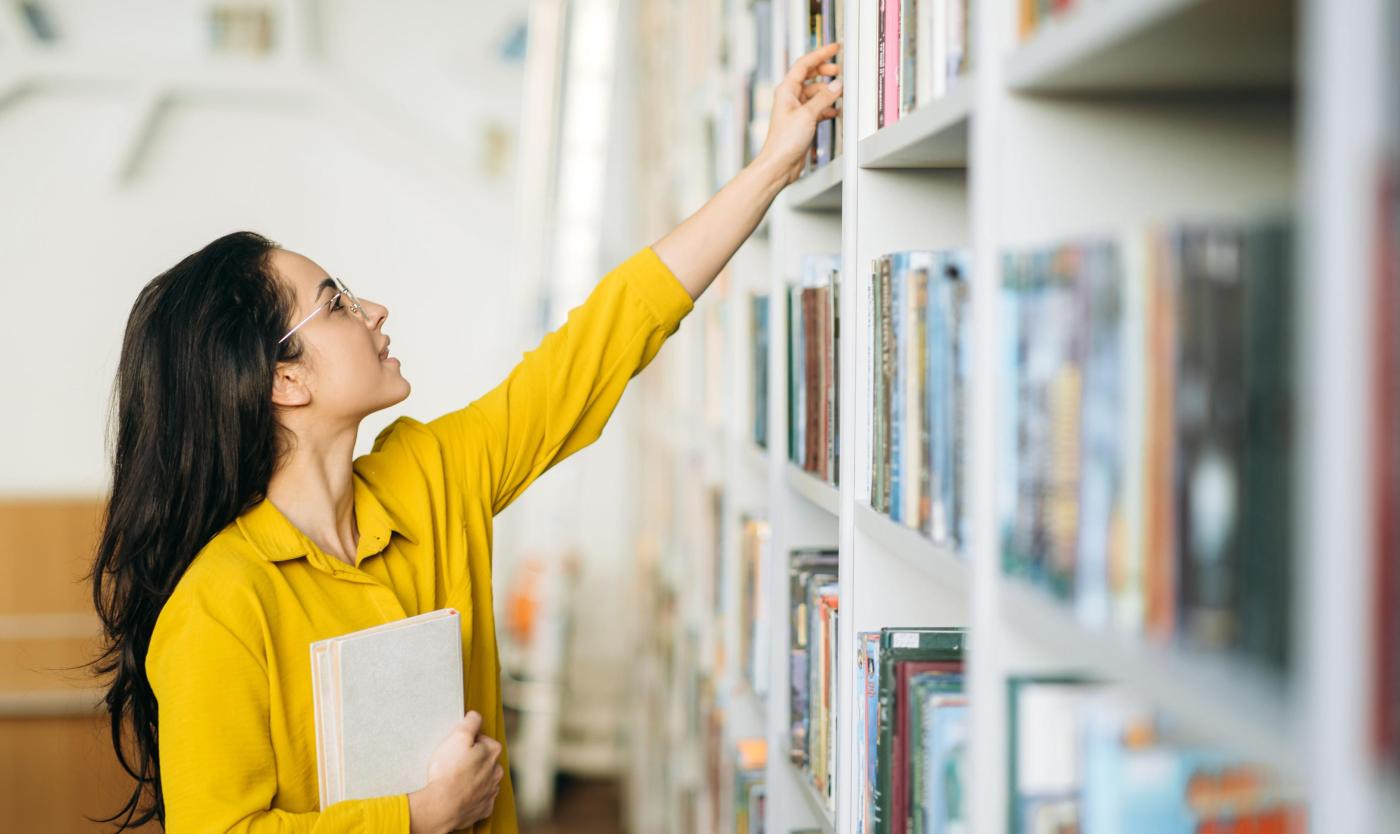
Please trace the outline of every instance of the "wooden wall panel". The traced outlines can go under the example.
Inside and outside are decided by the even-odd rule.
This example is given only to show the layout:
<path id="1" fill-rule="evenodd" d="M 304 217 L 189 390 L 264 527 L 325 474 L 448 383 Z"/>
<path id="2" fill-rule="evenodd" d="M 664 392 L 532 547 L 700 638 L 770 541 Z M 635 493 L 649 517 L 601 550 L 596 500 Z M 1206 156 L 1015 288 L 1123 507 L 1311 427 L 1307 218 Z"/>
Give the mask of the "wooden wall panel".
<path id="1" fill-rule="evenodd" d="M 106 713 L 97 706 L 101 688 L 83 663 L 92 659 L 100 645 L 99 625 L 84 576 L 90 567 L 103 507 L 101 498 L 0 500 L 0 830 L 63 833 L 111 831 L 112 825 L 83 819 L 115 813 L 135 784 L 119 765 L 110 744 Z"/>
<path id="2" fill-rule="evenodd" d="M 105 715 L 16 719 L 0 719 L 0 828 L 6 831 L 52 834 L 92 834 L 114 830 L 110 823 L 89 822 L 83 817 L 106 817 L 121 807 L 135 783 L 120 767 L 110 743 Z M 161 829 L 154 823 L 137 830 L 155 832 Z"/>
<path id="3" fill-rule="evenodd" d="M 69 498 L 65 499 L 0 500 L 0 591 L 0 615 L 63 612 L 89 612 L 93 610 L 90 591 L 81 578 L 90 568 L 104 505 L 100 498 Z"/>

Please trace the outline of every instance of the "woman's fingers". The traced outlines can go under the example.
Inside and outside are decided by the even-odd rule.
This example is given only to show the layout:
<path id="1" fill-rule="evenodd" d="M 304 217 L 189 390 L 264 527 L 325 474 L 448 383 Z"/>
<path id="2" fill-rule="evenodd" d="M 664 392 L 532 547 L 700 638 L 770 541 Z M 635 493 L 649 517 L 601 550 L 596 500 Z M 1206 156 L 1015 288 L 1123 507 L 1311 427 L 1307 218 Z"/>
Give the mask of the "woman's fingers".
<path id="1" fill-rule="evenodd" d="M 822 118 L 826 111 L 832 109 L 835 102 L 841 95 L 842 81 L 838 79 L 827 84 L 817 85 L 821 88 L 803 105 L 811 114 L 815 118 Z"/>
<path id="2" fill-rule="evenodd" d="M 829 59 L 833 58 L 838 53 L 840 46 L 840 42 L 833 42 L 810 52 L 800 58 L 794 63 L 784 80 L 801 84 L 821 66 L 830 63 Z"/>

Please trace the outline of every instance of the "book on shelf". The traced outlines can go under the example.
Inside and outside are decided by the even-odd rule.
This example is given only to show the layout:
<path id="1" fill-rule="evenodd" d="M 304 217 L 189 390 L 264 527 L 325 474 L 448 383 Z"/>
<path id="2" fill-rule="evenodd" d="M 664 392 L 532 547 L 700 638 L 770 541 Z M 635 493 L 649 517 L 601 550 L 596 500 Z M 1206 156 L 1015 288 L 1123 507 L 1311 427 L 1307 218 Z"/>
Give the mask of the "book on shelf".
<path id="1" fill-rule="evenodd" d="M 840 255 L 809 255 L 803 257 L 801 279 L 788 288 L 788 379 L 789 461 L 827 483 L 837 485 L 840 455 L 839 396 L 839 378 L 840 320 L 838 306 L 840 282 Z"/>
<path id="2" fill-rule="evenodd" d="M 766 139 L 771 117 L 772 104 L 775 90 L 773 45 L 774 19 L 773 0 L 756 0 L 751 5 L 754 46 L 753 65 L 747 76 L 746 91 L 748 118 L 746 123 L 743 165 L 747 165 L 756 158 Z M 786 0 L 778 0 L 778 5 L 783 8 L 787 5 Z"/>
<path id="3" fill-rule="evenodd" d="M 919 531 L 936 543 L 957 547 L 963 539 L 966 510 L 962 453 L 970 331 L 967 319 L 969 280 L 966 254 L 962 252 L 913 251 L 888 254 L 874 261 L 869 288 L 870 332 L 870 387 L 863 395 L 868 415 L 871 507 L 896 522 Z"/>
<path id="4" fill-rule="evenodd" d="M 1082 8 L 1123 2 L 1123 0 L 1047 0 L 1017 0 L 1016 28 L 1018 37 L 1022 40 L 1027 40 L 1048 25 L 1059 21 L 1069 14 Z"/>
<path id="5" fill-rule="evenodd" d="M 1112 627 L 1197 649 L 1229 651 L 1280 670 L 1286 667 L 1292 547 L 1288 518 L 1293 516 L 1293 300 L 1292 233 L 1286 220 L 1194 222 L 1079 240 L 1004 255 L 997 494 L 1003 569 L 1072 604 L 1078 619 L 1093 627 Z"/>
<path id="6" fill-rule="evenodd" d="M 766 294 L 755 294 L 750 297 L 751 394 L 752 408 L 752 436 L 755 443 L 760 449 L 766 449 L 768 444 L 768 367 L 770 344 L 770 297 Z"/>
<path id="7" fill-rule="evenodd" d="M 764 578 L 767 574 L 770 555 L 771 529 L 766 519 L 747 517 L 742 520 L 741 543 L 740 655 L 738 660 L 754 694 L 766 695 L 769 661 L 767 588 Z"/>
<path id="8" fill-rule="evenodd" d="M 832 549 L 809 548 L 792 551 L 789 555 L 789 628 L 790 662 L 789 729 L 788 736 L 790 757 L 830 808 L 834 808 L 835 695 L 839 668 L 836 657 L 839 611 L 838 554 Z"/>
<path id="9" fill-rule="evenodd" d="M 1009 681 L 1010 798 L 1008 812 L 1011 834 L 1073 830 L 1083 834 L 1194 834 L 1198 832 L 1270 832 L 1296 834 L 1306 831 L 1305 815 L 1295 793 L 1267 769 L 1209 745 L 1177 728 L 1170 720 L 1140 706 L 1111 685 L 1066 678 L 1019 678 Z"/>
<path id="10" fill-rule="evenodd" d="M 1375 271 L 1372 288 L 1374 339 L 1372 444 L 1374 529 L 1373 558 L 1374 570 L 1374 652 L 1373 736 L 1375 753 L 1395 772 L 1400 774 L 1400 100 L 1394 103 L 1394 146 L 1389 166 L 1382 171 L 1377 188 L 1375 238 Z M 1393 36 L 1400 45 L 1400 7 L 1392 13 Z"/>
<path id="11" fill-rule="evenodd" d="M 320 804 L 323 809 L 341 801 L 416 791 L 426 785 L 429 758 L 464 715 L 460 614 L 455 609 L 445 608 L 310 643 L 310 657 Z"/>
<path id="12" fill-rule="evenodd" d="M 761 834 L 764 830 L 764 809 L 766 797 L 765 773 L 767 760 L 767 744 L 763 738 L 743 738 L 736 742 L 732 765 L 734 771 L 733 788 L 733 830 L 738 834 Z"/>
<path id="13" fill-rule="evenodd" d="M 862 695 L 855 718 L 856 830 L 862 834 L 908 834 L 912 832 L 958 832 L 965 826 L 960 788 L 965 774 L 962 742 L 966 718 L 963 697 L 963 649 L 966 635 L 961 629 L 891 628 L 857 634 L 856 684 Z"/>
<path id="14" fill-rule="evenodd" d="M 895 124 L 901 118 L 946 96 L 951 88 L 971 71 L 971 0 L 879 0 L 877 11 L 876 85 L 875 122 L 877 129 Z"/>
<path id="15" fill-rule="evenodd" d="M 839 40 L 842 32 L 845 0 L 806 0 L 806 42 L 803 52 L 811 51 Z M 827 119 L 818 123 L 805 167 L 804 175 L 831 162 L 842 154 L 842 115 L 832 119 Z M 813 83 L 828 83 L 834 79 L 823 76 L 817 78 Z M 839 54 L 833 61 L 839 64 L 845 57 Z"/>

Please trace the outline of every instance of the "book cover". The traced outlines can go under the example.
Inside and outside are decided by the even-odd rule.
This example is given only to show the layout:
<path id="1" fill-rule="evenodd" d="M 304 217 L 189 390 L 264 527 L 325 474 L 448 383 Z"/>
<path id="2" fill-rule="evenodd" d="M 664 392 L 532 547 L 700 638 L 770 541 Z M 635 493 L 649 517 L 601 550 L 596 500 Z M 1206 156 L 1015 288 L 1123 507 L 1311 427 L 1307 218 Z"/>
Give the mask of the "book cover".
<path id="1" fill-rule="evenodd" d="M 857 689 L 861 694 L 856 704 L 857 710 L 856 723 L 853 729 L 855 736 L 855 803 L 855 824 L 857 834 L 865 834 L 873 830 L 873 816 L 876 757 L 874 747 L 878 734 L 878 705 L 877 701 L 879 632 L 861 632 L 856 635 L 857 663 L 855 668 Z"/>
<path id="2" fill-rule="evenodd" d="M 1240 452 L 1244 444 L 1243 234 L 1234 224 L 1183 227 L 1175 237 L 1174 245 L 1180 276 L 1176 409 L 1177 432 L 1176 485 L 1181 582 L 1179 590 L 1181 636 L 1189 643 L 1212 649 L 1228 647 L 1234 640 L 1234 612 L 1239 591 L 1233 580 L 1239 563 L 1241 486 Z"/>
<path id="3" fill-rule="evenodd" d="M 922 756 L 921 705 L 916 680 L 922 678 L 929 689 L 947 693 L 959 693 L 963 690 L 962 661 L 926 661 L 904 660 L 894 663 L 894 706 L 893 757 L 891 806 L 894 810 L 891 826 L 892 834 L 908 834 L 917 799 L 921 795 L 914 787 L 916 764 Z"/>
<path id="4" fill-rule="evenodd" d="M 907 428 L 905 424 L 905 388 L 907 384 L 909 356 L 906 331 L 906 299 L 909 293 L 909 266 L 908 253 L 899 252 L 891 254 L 890 305 L 892 347 L 890 391 L 890 434 L 889 447 L 890 469 L 887 513 L 892 520 L 900 523 L 903 519 L 905 480 L 907 476 L 903 469 Z"/>
<path id="5" fill-rule="evenodd" d="M 887 0 L 883 4 L 883 19 L 884 31 L 883 38 L 885 56 L 884 67 L 884 117 L 883 126 L 893 125 L 899 120 L 901 105 L 901 84 L 900 75 L 902 64 L 901 46 L 902 42 L 901 18 L 902 6 L 901 0 Z"/>
<path id="6" fill-rule="evenodd" d="M 416 791 L 426 785 L 428 758 L 465 714 L 460 615 L 455 609 L 441 609 L 309 644 L 321 808 L 343 801 Z"/>
<path id="7" fill-rule="evenodd" d="M 897 819 L 902 819 L 893 791 L 896 763 L 903 761 L 896 754 L 895 711 L 895 694 L 898 690 L 895 663 L 910 661 L 962 662 L 965 632 L 960 629 L 919 628 L 915 629 L 882 629 L 879 648 L 878 711 L 879 729 L 876 750 L 876 788 L 875 831 L 879 834 L 892 834 Z"/>
<path id="8" fill-rule="evenodd" d="M 1111 553 L 1126 548 L 1122 481 L 1124 450 L 1122 445 L 1124 416 L 1121 366 L 1123 351 L 1123 306 L 1122 285 L 1117 249 L 1108 241 L 1085 242 L 1079 284 L 1082 314 L 1087 326 L 1084 366 L 1084 392 L 1081 424 L 1082 471 L 1080 481 L 1080 517 L 1075 574 L 1077 615 L 1082 622 L 1099 628 L 1110 620 L 1109 566 Z"/>
<path id="9" fill-rule="evenodd" d="M 895 372 L 896 349 L 892 311 L 892 258 L 888 256 L 881 259 L 880 286 L 880 307 L 878 314 L 880 325 L 880 360 L 881 364 L 879 388 L 880 410 L 878 417 L 881 427 L 880 468 L 881 477 L 880 488 L 881 504 L 875 508 L 886 515 L 890 512 L 892 480 L 891 472 L 892 416 L 892 384 Z"/>
<path id="10" fill-rule="evenodd" d="M 1291 223 L 1272 219 L 1253 225 L 1246 234 L 1244 323 L 1245 345 L 1245 442 L 1242 457 L 1244 491 L 1239 562 L 1234 580 L 1238 593 L 1236 646 L 1280 672 L 1288 670 L 1294 548 L 1290 525 L 1277 521 L 1295 515 L 1293 406 L 1296 387 L 1293 322 L 1296 292 Z"/>
<path id="11" fill-rule="evenodd" d="M 925 776 L 923 783 L 923 824 L 917 834 L 968 834 L 968 826 L 965 802 L 967 778 L 968 711 L 967 698 L 960 696 L 941 695 L 934 693 L 926 702 L 923 713 L 924 722 Z"/>

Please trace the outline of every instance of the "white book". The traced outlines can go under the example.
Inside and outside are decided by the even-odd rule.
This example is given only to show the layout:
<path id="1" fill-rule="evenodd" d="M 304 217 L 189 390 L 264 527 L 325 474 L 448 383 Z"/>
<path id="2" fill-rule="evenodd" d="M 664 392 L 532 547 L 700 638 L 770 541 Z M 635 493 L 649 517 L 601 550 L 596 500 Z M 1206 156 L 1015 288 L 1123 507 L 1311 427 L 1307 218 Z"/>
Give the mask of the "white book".
<path id="1" fill-rule="evenodd" d="M 432 754 L 464 714 L 460 613 L 448 607 L 310 644 L 320 803 L 323 811 L 339 801 L 400 794 L 418 790 L 427 785 L 427 765 Z"/>

